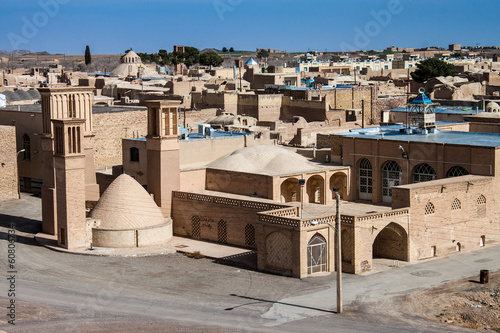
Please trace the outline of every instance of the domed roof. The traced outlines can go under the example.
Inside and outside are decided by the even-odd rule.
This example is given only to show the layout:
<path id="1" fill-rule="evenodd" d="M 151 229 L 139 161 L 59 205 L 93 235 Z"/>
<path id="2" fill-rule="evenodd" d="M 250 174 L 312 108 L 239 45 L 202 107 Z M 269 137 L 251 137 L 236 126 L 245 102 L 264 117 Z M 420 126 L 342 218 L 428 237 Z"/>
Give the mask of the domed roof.
<path id="1" fill-rule="evenodd" d="M 122 174 L 110 185 L 101 197 L 91 214 L 92 219 L 101 219 L 100 228 L 107 229 L 138 229 L 163 224 L 165 220 L 160 209 L 145 189 L 135 180 L 126 174 Z"/>
<path id="2" fill-rule="evenodd" d="M 498 103 L 491 101 L 487 103 L 486 108 L 486 112 L 498 112 L 500 109 L 500 107 Z"/>
<path id="3" fill-rule="evenodd" d="M 139 56 L 135 52 L 131 50 L 122 58 L 122 62 L 125 63 L 132 63 L 137 62 L 135 63 L 140 63 L 142 62 Z"/>
<path id="4" fill-rule="evenodd" d="M 208 168 L 250 173 L 270 175 L 275 175 L 317 170 L 318 168 L 308 162 L 306 158 L 294 152 L 280 147 L 272 146 L 256 145 L 258 146 L 247 147 L 239 149 L 228 155 L 222 157 L 208 164 Z"/>

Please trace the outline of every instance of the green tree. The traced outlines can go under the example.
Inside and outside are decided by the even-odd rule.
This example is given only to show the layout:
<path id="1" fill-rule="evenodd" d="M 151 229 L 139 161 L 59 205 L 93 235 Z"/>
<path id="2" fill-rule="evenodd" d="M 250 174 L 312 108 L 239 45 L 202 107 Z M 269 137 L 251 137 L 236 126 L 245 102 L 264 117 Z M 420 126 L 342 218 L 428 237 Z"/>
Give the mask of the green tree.
<path id="1" fill-rule="evenodd" d="M 217 67 L 221 65 L 224 60 L 224 59 L 215 52 L 214 51 L 210 51 L 208 52 L 202 53 L 199 58 L 199 62 L 201 65 Z"/>
<path id="2" fill-rule="evenodd" d="M 228 51 L 227 47 L 223 47 L 222 50 L 223 53 L 227 53 Z"/>
<path id="3" fill-rule="evenodd" d="M 417 69 L 411 75 L 414 81 L 419 83 L 423 83 L 427 81 L 432 78 L 442 76 L 453 76 L 457 75 L 457 71 L 454 68 L 453 64 L 448 63 L 445 61 L 434 58 L 430 58 L 425 60 L 424 60 L 417 64 Z"/>
<path id="4" fill-rule="evenodd" d="M 85 57 L 85 65 L 87 65 L 91 64 L 92 60 L 89 46 L 87 45 L 85 50 L 85 54 L 84 59 Z"/>
<path id="5" fill-rule="evenodd" d="M 231 53 L 235 52 L 234 48 L 232 47 L 230 47 L 229 52 Z"/>
<path id="6" fill-rule="evenodd" d="M 269 57 L 270 53 L 266 50 L 262 49 L 261 50 L 257 52 L 256 56 L 260 59 Z"/>

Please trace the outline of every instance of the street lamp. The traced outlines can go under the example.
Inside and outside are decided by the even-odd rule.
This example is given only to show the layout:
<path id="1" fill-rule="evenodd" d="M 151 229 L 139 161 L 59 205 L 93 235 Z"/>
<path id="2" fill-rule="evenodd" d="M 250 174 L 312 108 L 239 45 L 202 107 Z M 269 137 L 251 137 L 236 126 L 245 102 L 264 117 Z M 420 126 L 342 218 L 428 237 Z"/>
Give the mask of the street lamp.
<path id="1" fill-rule="evenodd" d="M 342 272 L 341 249 L 341 237 L 340 214 L 340 202 L 339 187 L 332 187 L 336 194 L 336 208 L 335 227 L 326 221 L 322 222 L 316 221 L 317 220 L 310 221 L 310 225 L 326 224 L 330 227 L 336 231 L 335 252 L 335 263 L 337 271 L 337 313 L 343 313 L 342 304 Z"/>
<path id="2" fill-rule="evenodd" d="M 18 198 L 21 199 L 20 196 L 20 186 L 19 177 L 20 179 L 19 174 L 19 165 L 18 161 L 16 161 L 17 163 L 17 168 L 18 174 L 17 176 L 18 180 L 17 178 L 18 184 Z M 22 148 L 24 149 L 22 149 L 17 152 L 17 156 L 18 158 L 19 154 L 26 151 L 26 149 Z"/>

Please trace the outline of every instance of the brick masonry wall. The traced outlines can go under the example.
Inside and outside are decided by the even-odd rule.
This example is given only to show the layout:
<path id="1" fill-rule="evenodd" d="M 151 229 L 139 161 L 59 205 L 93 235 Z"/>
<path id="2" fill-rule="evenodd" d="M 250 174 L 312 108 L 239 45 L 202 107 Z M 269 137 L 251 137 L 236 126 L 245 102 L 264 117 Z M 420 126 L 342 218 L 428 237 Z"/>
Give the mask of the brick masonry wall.
<path id="1" fill-rule="evenodd" d="M 428 258 L 434 256 L 446 256 L 461 251 L 469 251 L 476 250 L 483 246 L 494 245 L 500 243 L 500 229 L 497 197 L 499 193 L 498 186 L 498 180 L 492 177 L 470 176 L 465 176 L 456 178 L 440 180 L 432 182 L 409 185 L 402 188 L 393 188 L 393 198 L 403 197 L 406 199 L 392 204 L 410 204 L 411 224 L 410 230 L 411 246 L 411 259 L 415 260 Z"/>
<path id="2" fill-rule="evenodd" d="M 14 199 L 18 198 L 17 166 L 16 153 L 16 131 L 14 126 L 0 126 L 0 197 L 0 201 Z"/>
<path id="3" fill-rule="evenodd" d="M 143 110 L 120 112 L 101 113 L 93 114 L 95 153 L 94 158 L 96 167 L 122 164 L 122 144 L 121 140 L 124 138 L 129 138 L 133 137 L 133 132 L 139 131 L 139 136 L 145 136 L 147 133 L 147 110 Z"/>

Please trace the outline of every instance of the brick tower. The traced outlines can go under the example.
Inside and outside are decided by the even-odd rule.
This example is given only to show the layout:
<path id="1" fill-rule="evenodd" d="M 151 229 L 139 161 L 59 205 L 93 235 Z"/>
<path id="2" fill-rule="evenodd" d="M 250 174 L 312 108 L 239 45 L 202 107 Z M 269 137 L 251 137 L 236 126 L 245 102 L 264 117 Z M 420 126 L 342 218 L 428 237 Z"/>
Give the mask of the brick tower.
<path id="1" fill-rule="evenodd" d="M 54 161 L 56 186 L 55 189 L 56 194 L 58 245 L 70 249 L 85 247 L 86 233 L 85 190 L 85 156 L 83 146 L 83 136 L 85 119 L 74 119 L 62 119 L 52 120 L 54 135 Z"/>
<path id="2" fill-rule="evenodd" d="M 179 146 L 178 121 L 178 106 L 168 101 L 147 101 L 148 113 L 147 158 L 148 171 L 147 174 L 147 188 L 149 193 L 153 194 L 156 204 L 160 207 L 165 218 L 171 217 L 172 205 L 172 190 L 180 190 L 180 169 Z"/>
<path id="3" fill-rule="evenodd" d="M 83 132 L 82 147 L 85 158 L 85 188 L 86 200 L 95 201 L 99 200 L 99 188 L 96 180 L 94 164 L 93 149 L 92 109 L 93 101 L 93 88 L 89 87 L 66 87 L 62 88 L 39 88 L 41 96 L 43 130 L 41 135 L 42 157 L 42 177 L 43 181 L 42 194 L 42 228 L 44 233 L 53 235 L 57 235 L 56 220 L 57 222 L 56 190 L 56 181 L 54 173 L 54 160 L 53 125 L 50 120 L 57 119 L 83 119 L 84 123 L 82 128 Z"/>

